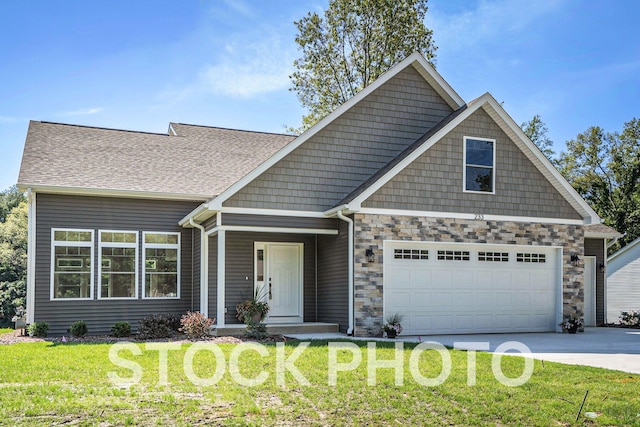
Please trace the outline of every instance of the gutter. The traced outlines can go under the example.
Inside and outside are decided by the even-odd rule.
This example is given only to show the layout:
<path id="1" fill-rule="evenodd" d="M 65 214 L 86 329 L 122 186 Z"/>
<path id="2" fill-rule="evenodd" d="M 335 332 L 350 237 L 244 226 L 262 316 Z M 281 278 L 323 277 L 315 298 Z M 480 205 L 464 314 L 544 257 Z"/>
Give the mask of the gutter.
<path id="1" fill-rule="evenodd" d="M 349 303 L 348 301 L 349 309 L 349 326 L 347 330 L 347 335 L 355 335 L 354 316 L 354 223 L 352 219 L 344 216 L 343 212 L 348 210 L 348 204 L 340 207 L 341 209 L 334 211 L 338 218 L 348 223 L 348 289 Z"/>
<path id="2" fill-rule="evenodd" d="M 189 224 L 193 227 L 198 228 L 200 231 L 200 284 L 200 313 L 208 317 L 208 237 L 203 226 L 194 222 L 193 218 L 189 218 Z"/>

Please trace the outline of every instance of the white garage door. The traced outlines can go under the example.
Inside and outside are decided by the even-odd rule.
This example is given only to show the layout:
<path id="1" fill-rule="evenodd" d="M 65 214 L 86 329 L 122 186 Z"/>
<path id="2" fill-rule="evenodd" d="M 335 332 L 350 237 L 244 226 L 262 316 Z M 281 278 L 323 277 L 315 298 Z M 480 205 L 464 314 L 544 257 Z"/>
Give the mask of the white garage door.
<path id="1" fill-rule="evenodd" d="M 384 319 L 397 312 L 403 315 L 403 335 L 552 331 L 556 329 L 557 302 L 560 298 L 560 277 L 558 259 L 559 249 L 533 246 L 463 244 L 451 244 L 420 242 L 384 242 Z"/>

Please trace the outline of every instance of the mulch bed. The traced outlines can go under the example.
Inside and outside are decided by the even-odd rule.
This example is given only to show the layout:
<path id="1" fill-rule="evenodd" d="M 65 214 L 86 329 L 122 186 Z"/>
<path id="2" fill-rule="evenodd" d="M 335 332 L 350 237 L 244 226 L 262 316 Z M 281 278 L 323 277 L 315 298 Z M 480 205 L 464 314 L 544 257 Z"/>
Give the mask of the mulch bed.
<path id="1" fill-rule="evenodd" d="M 22 331 L 18 330 L 0 335 L 0 345 L 7 345 L 21 343 L 41 342 L 46 341 L 56 343 L 95 343 L 99 344 L 108 343 L 115 343 L 124 341 L 133 342 L 165 342 L 184 343 L 205 342 L 219 344 L 238 344 L 244 342 L 254 342 L 255 340 L 240 336 L 235 336 L 207 337 L 196 340 L 192 340 L 183 334 L 175 334 L 170 337 L 161 339 L 148 339 L 150 340 L 139 339 L 134 335 L 129 337 L 119 338 L 107 335 L 98 335 L 79 337 L 56 337 L 38 338 L 20 335 Z M 259 342 L 284 342 L 288 339 L 282 335 L 272 335 Z"/>

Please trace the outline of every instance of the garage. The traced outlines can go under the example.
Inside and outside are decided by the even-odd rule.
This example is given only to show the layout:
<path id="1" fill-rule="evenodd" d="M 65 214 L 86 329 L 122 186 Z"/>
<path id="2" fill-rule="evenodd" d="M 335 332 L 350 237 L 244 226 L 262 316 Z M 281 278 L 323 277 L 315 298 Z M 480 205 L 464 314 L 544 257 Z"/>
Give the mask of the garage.
<path id="1" fill-rule="evenodd" d="M 403 335 L 416 335 L 554 331 L 560 320 L 558 314 L 562 296 L 561 292 L 562 274 L 560 267 L 561 249 L 554 247 L 429 242 L 384 241 L 384 319 L 397 312 L 403 315 Z"/>

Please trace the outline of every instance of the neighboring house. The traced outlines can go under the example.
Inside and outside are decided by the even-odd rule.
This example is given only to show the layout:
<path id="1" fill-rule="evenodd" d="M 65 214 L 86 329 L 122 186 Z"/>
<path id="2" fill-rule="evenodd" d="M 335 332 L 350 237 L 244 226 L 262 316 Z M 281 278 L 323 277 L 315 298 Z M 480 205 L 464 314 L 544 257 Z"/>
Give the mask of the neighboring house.
<path id="1" fill-rule="evenodd" d="M 405 334 L 554 331 L 564 316 L 585 315 L 588 324 L 604 323 L 605 277 L 594 270 L 604 259 L 606 240 L 617 236 L 562 177 L 489 93 L 467 104 L 418 53 L 400 63 L 299 137 L 203 127 L 172 123 L 165 135 L 36 122 L 30 124 L 18 185 L 29 194 L 30 217 L 29 232 L 28 321 L 49 321 L 52 333 L 64 333 L 74 320 L 84 319 L 92 331 L 106 332 L 118 320 L 136 321 L 150 313 L 198 310 L 215 319 L 221 334 L 237 322 L 234 307 L 260 287 L 267 289 L 271 308 L 267 323 L 291 327 L 322 322 L 337 325 L 338 330 L 362 336 L 377 335 L 386 317 L 396 312 L 403 314 Z"/>
<path id="2" fill-rule="evenodd" d="M 640 237 L 624 247 L 608 258 L 606 270 L 607 277 L 606 300 L 606 321 L 609 323 L 618 323 L 621 312 L 640 311 Z"/>

